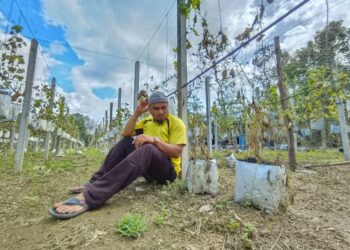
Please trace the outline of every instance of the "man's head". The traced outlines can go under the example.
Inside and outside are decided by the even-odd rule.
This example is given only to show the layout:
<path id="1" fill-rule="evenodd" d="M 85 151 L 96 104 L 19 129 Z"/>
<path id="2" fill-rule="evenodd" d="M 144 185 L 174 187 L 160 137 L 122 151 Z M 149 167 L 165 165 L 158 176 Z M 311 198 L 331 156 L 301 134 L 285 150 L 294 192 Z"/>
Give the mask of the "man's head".
<path id="1" fill-rule="evenodd" d="M 165 94 L 159 91 L 156 91 L 149 96 L 148 101 L 149 107 L 149 111 L 153 117 L 154 120 L 159 122 L 163 122 L 167 117 L 169 112 L 168 109 L 168 100 Z"/>

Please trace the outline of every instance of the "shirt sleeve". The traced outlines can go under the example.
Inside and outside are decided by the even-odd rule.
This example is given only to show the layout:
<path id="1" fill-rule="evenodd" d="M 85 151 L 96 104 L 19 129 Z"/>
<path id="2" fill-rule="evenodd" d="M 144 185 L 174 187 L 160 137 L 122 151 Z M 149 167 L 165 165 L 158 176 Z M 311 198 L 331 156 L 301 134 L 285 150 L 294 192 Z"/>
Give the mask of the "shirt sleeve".
<path id="1" fill-rule="evenodd" d="M 180 120 L 176 120 L 176 122 L 174 122 L 170 129 L 170 134 L 169 143 L 172 144 L 178 144 L 185 145 L 187 144 L 186 137 L 186 127 L 182 121 Z"/>
<path id="2" fill-rule="evenodd" d="M 138 122 L 136 124 L 134 128 L 135 130 L 139 129 L 143 129 L 144 121 L 145 123 L 145 118 L 142 119 Z"/>

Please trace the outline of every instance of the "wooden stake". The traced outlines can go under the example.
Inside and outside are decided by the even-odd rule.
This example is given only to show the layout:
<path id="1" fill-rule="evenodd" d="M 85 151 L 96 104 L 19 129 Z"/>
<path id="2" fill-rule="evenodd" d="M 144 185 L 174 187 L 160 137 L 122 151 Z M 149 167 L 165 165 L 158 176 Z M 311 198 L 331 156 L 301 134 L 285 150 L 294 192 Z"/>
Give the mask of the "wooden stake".
<path id="1" fill-rule="evenodd" d="M 283 111 L 287 112 L 289 107 L 287 97 L 288 97 L 287 90 L 283 80 L 283 73 L 282 64 L 281 53 L 279 36 L 274 37 L 275 46 L 275 50 L 277 63 L 276 68 L 277 66 L 278 86 L 280 94 L 280 98 Z M 293 124 L 291 119 L 288 114 L 284 114 L 284 121 L 285 127 L 287 131 L 288 151 L 288 154 L 289 166 L 292 171 L 295 171 L 297 166 L 296 159 L 295 149 L 294 147 Z"/>
<path id="2" fill-rule="evenodd" d="M 185 85 L 187 81 L 187 61 L 186 38 L 186 17 L 182 11 L 180 7 L 184 2 L 184 0 L 177 0 L 177 50 L 178 48 L 177 57 L 177 79 L 178 79 L 177 83 L 178 105 L 178 115 L 182 120 L 188 128 L 187 109 L 187 88 L 185 87 L 181 88 L 181 86 Z M 185 180 L 186 178 L 189 161 L 189 142 L 187 145 L 182 154 L 182 179 Z M 188 142 L 188 137 L 186 141 Z"/>

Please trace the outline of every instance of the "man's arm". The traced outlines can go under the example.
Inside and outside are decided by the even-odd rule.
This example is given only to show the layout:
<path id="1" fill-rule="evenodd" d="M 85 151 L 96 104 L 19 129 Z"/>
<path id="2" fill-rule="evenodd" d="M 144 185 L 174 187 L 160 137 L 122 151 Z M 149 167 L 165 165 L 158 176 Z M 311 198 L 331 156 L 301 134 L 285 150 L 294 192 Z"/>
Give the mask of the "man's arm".
<path id="1" fill-rule="evenodd" d="M 166 143 L 160 140 L 161 139 L 154 138 L 154 140 L 153 144 L 157 146 L 160 150 L 166 153 L 171 157 L 180 157 L 182 153 L 182 151 L 185 145 L 177 144 L 172 144 Z"/>
<path id="2" fill-rule="evenodd" d="M 136 124 L 137 120 L 139 116 L 135 112 L 129 119 L 125 125 L 122 132 L 121 131 L 121 135 L 125 137 L 132 136 L 134 135 L 134 128 Z"/>
<path id="3" fill-rule="evenodd" d="M 137 107 L 134 113 L 129 119 L 125 125 L 122 132 L 121 131 L 121 135 L 125 137 L 129 136 L 133 136 L 135 131 L 134 130 L 135 126 L 140 115 L 141 115 L 148 110 L 148 101 L 145 99 L 141 99 L 139 102 Z"/>
<path id="4" fill-rule="evenodd" d="M 145 143 L 151 143 L 158 147 L 161 151 L 165 152 L 168 156 L 173 157 L 177 157 L 181 156 L 182 152 L 183 149 L 185 145 L 177 144 L 171 144 L 164 142 L 159 139 L 155 137 L 142 134 L 136 137 L 133 142 L 136 147 L 140 147 L 141 146 Z"/>

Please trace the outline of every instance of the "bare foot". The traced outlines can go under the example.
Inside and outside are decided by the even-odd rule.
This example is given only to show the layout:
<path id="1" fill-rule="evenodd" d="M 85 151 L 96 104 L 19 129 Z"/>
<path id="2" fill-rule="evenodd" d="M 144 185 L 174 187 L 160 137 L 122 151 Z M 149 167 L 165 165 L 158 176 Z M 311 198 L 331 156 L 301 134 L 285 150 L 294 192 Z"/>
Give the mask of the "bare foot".
<path id="1" fill-rule="evenodd" d="M 54 206 L 56 209 L 57 213 L 69 213 L 78 212 L 84 209 L 84 206 L 80 205 L 66 205 L 62 204 L 65 202 L 58 202 L 60 203 L 56 203 Z M 78 194 L 78 195 L 74 197 L 81 201 L 85 202 L 85 196 L 84 198 L 83 194 Z"/>

